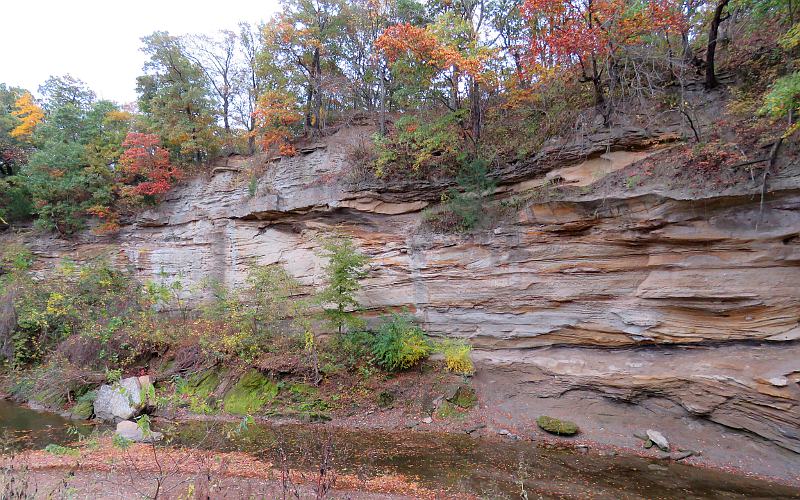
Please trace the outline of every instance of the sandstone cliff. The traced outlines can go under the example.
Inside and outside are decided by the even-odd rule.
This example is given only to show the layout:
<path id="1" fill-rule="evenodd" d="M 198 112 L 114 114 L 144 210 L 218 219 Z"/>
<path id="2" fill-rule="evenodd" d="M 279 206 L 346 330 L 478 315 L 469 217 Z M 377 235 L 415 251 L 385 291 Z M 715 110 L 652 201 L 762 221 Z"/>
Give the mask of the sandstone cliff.
<path id="1" fill-rule="evenodd" d="M 281 263 L 307 285 L 320 284 L 319 235 L 333 229 L 349 232 L 372 258 L 372 270 L 363 290 L 363 302 L 374 316 L 390 308 L 409 308 L 433 335 L 466 337 L 476 346 L 477 382 L 483 402 L 507 413 L 509 424 L 531 422 L 542 413 L 572 418 L 594 439 L 634 445 L 633 430 L 657 426 L 677 441 L 720 459 L 739 457 L 757 471 L 760 461 L 785 464 L 788 471 L 800 466 L 800 176 L 790 167 L 771 180 L 771 190 L 762 201 L 756 182 L 717 193 L 689 196 L 685 190 L 644 187 L 603 193 L 584 191 L 554 201 L 520 197 L 513 210 L 490 227 L 468 235 L 435 234 L 420 227 L 422 209 L 437 200 L 442 184 L 412 180 L 387 186 L 373 181 L 356 185 L 349 181 L 345 142 L 311 146 L 296 158 L 279 160 L 231 158 L 208 176 L 189 181 L 156 210 L 141 215 L 113 238 L 85 234 L 72 241 L 38 237 L 29 241 L 41 258 L 68 256 L 80 259 L 106 252 L 144 278 L 179 274 L 190 284 L 212 276 L 233 285 L 242 281 L 248 263 Z M 500 172 L 499 197 L 521 196 L 550 177 L 586 186 L 656 152 L 647 147 L 670 139 L 669 131 L 629 131 L 582 142 L 557 157 L 545 155 Z M 251 186 L 245 172 L 256 160 L 265 173 Z M 601 153 L 635 147 L 635 153 Z"/>

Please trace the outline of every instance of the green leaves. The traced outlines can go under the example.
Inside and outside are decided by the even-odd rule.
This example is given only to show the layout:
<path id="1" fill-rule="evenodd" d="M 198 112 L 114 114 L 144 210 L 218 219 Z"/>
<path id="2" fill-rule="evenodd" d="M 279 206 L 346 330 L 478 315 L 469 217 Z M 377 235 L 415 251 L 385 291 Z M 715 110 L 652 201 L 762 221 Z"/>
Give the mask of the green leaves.
<path id="1" fill-rule="evenodd" d="M 343 236 L 334 236 L 326 240 L 323 244 L 323 256 L 329 260 L 325 268 L 328 284 L 318 297 L 324 308 L 324 315 L 330 325 L 342 333 L 346 327 L 351 329 L 360 327 L 363 323 L 355 314 L 359 308 L 359 303 L 355 295 L 361 289 L 360 280 L 366 277 L 369 258 L 358 251 L 350 238 Z"/>
<path id="2" fill-rule="evenodd" d="M 776 119 L 787 115 L 792 111 L 800 110 L 800 71 L 799 71 L 777 79 L 774 83 L 765 97 L 763 105 L 758 112 Z M 790 135 L 799 128 L 796 124 L 786 129 L 785 136 Z"/>
<path id="3" fill-rule="evenodd" d="M 397 371 L 409 369 L 430 355 L 432 348 L 423 330 L 413 323 L 413 319 L 406 315 L 400 315 L 394 314 L 390 320 L 384 322 L 379 328 L 373 344 L 372 350 L 376 363 L 388 371 Z"/>

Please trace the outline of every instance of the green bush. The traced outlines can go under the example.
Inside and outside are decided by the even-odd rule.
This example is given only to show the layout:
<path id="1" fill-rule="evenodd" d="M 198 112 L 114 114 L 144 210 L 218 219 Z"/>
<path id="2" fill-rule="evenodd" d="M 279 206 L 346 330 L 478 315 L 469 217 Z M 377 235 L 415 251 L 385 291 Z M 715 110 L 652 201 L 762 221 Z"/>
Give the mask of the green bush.
<path id="1" fill-rule="evenodd" d="M 777 79 L 773 84 L 764 99 L 764 104 L 759 111 L 762 114 L 776 119 L 787 115 L 791 112 L 800 109 L 800 71 L 799 71 Z M 792 126 L 787 130 L 786 135 L 790 134 L 797 130 L 797 126 Z"/>
<path id="2" fill-rule="evenodd" d="M 27 219 L 31 216 L 34 208 L 31 200 L 31 196 L 27 188 L 15 175 L 7 178 L 0 178 L 0 222 L 4 221 L 9 224 L 15 221 Z"/>
<path id="3" fill-rule="evenodd" d="M 409 369 L 427 357 L 431 352 L 431 346 L 423 330 L 418 326 L 414 324 L 412 318 L 406 315 L 399 315 L 395 314 L 380 326 L 373 343 L 372 350 L 376 363 L 385 369 L 391 371 L 397 371 Z"/>

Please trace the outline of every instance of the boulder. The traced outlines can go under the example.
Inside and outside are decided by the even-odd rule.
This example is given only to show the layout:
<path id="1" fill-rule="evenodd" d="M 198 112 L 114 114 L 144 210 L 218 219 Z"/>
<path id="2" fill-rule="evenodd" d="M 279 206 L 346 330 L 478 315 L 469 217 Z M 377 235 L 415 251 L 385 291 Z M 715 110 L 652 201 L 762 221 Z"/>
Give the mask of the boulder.
<path id="1" fill-rule="evenodd" d="M 561 420 L 547 416 L 539 416 L 536 421 L 538 426 L 542 429 L 550 433 L 563 436 L 569 436 L 577 434 L 579 431 L 578 425 L 573 422 L 565 420 Z"/>
<path id="2" fill-rule="evenodd" d="M 650 441 L 664 451 L 669 451 L 670 447 L 668 440 L 659 432 L 651 429 L 647 429 L 646 433 Z"/>
<path id="3" fill-rule="evenodd" d="M 458 385 L 454 391 L 449 391 L 446 397 L 447 401 L 460 407 L 466 409 L 472 408 L 477 403 L 477 399 L 475 391 L 472 387 L 465 385 Z"/>
<path id="4" fill-rule="evenodd" d="M 155 431 L 151 431 L 146 435 L 139 426 L 135 422 L 128 420 L 123 420 L 118 423 L 116 429 L 116 434 L 131 441 L 143 443 L 150 443 L 159 441 L 163 438 L 163 434 Z"/>
<path id="5" fill-rule="evenodd" d="M 128 420 L 138 415 L 143 409 L 145 404 L 142 397 L 142 389 L 138 377 L 130 377 L 112 385 L 103 384 L 98 390 L 96 398 L 94 402 L 94 413 L 99 420 L 109 421 Z"/>

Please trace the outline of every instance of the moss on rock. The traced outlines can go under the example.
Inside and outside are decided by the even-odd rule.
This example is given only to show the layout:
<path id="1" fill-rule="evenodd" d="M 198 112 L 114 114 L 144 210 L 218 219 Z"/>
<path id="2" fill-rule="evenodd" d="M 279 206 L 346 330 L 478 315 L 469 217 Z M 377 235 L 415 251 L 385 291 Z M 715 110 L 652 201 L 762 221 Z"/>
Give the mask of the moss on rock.
<path id="1" fill-rule="evenodd" d="M 566 420 L 562 420 L 547 416 L 539 416 L 536 421 L 538 426 L 542 429 L 550 433 L 558 435 L 567 436 L 576 435 L 579 431 L 578 425 L 573 422 Z"/>
<path id="2" fill-rule="evenodd" d="M 219 385 L 220 377 L 218 370 L 208 370 L 192 375 L 188 380 L 189 391 L 191 395 L 204 399 L 208 398 Z"/>
<path id="3" fill-rule="evenodd" d="M 223 403 L 225 411 L 236 414 L 242 415 L 255 413 L 262 408 L 269 402 L 275 399 L 278 393 L 278 389 L 277 384 L 266 377 L 257 370 L 250 370 L 241 377 L 237 382 L 224 396 Z"/>
<path id="4" fill-rule="evenodd" d="M 452 397 L 447 399 L 450 402 L 459 407 L 466 409 L 474 407 L 477 403 L 477 399 L 475 391 L 471 386 L 461 385 L 455 392 Z"/>

